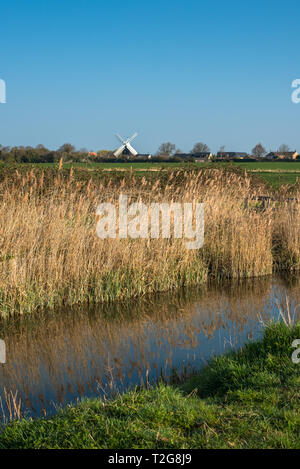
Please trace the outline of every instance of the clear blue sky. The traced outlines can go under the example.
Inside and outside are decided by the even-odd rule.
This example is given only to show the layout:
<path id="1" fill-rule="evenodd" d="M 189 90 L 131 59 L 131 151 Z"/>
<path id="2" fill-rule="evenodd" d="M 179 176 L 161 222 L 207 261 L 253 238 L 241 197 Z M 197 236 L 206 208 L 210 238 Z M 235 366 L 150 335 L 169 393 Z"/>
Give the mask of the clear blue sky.
<path id="1" fill-rule="evenodd" d="M 129 136 L 135 131 L 139 133 L 134 146 L 141 152 L 154 152 L 162 141 L 171 141 L 184 151 L 189 151 L 195 142 L 204 141 L 215 152 L 224 144 L 227 151 L 249 151 L 260 140 L 268 149 L 275 149 L 283 142 L 300 152 L 300 106 L 291 102 L 291 82 L 300 76 L 300 1 L 262 1 L 136 0 L 2 0 L 0 4 L 1 25 L 0 36 L 0 78 L 7 82 L 7 104 L 0 104 L 0 143 L 4 145 L 35 145 L 42 143 L 53 149 L 66 142 L 90 149 L 113 149 L 118 145 L 113 133 Z"/>

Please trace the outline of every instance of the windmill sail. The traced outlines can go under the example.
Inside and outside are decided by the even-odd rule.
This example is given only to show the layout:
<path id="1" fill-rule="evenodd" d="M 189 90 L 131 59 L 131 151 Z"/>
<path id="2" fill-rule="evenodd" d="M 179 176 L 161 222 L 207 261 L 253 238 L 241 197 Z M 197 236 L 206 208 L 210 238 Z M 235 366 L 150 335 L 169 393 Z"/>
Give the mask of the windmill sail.
<path id="1" fill-rule="evenodd" d="M 117 157 L 121 155 L 125 149 L 126 148 L 125 145 L 123 145 L 117 149 L 114 153 L 115 156 Z"/>
<path id="2" fill-rule="evenodd" d="M 118 139 L 119 139 L 122 144 L 123 142 L 123 141 L 122 137 L 118 134 L 117 133 L 115 134 Z"/>
<path id="3" fill-rule="evenodd" d="M 130 142 L 139 134 L 135 133 L 130 138 L 124 139 L 118 134 L 115 134 L 117 138 L 121 141 L 122 145 L 114 152 L 114 156 L 117 157 L 118 157 L 123 154 L 132 155 L 132 156 L 136 156 L 138 153 L 133 147 L 130 143 Z"/>
<path id="4" fill-rule="evenodd" d="M 128 150 L 129 150 L 132 155 L 136 156 L 138 153 L 130 144 L 131 143 L 127 143 L 126 146 Z"/>

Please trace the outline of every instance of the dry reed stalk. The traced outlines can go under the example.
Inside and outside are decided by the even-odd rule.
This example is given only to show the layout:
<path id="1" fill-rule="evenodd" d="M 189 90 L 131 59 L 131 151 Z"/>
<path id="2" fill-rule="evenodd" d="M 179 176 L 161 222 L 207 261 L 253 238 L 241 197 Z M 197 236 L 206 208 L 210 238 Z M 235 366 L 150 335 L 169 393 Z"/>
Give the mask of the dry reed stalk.
<path id="1" fill-rule="evenodd" d="M 9 393 L 4 386 L 3 390 L 4 396 L 4 400 L 6 407 L 6 411 L 5 411 L 1 395 L 0 397 L 0 406 L 2 414 L 2 420 L 4 424 L 16 420 L 20 420 L 22 416 L 21 408 L 22 404 L 21 398 L 18 398 L 18 391 L 14 392 L 10 390 Z"/>
<path id="2" fill-rule="evenodd" d="M 52 183 L 46 182 L 44 172 L 38 177 L 33 171 L 20 178 L 17 174 L 13 180 L 4 179 L 0 184 L 0 302 L 2 314 L 21 313 L 55 305 L 120 299 L 152 292 L 170 289 L 205 281 L 208 273 L 214 277 L 238 278 L 271 274 L 274 261 L 274 240 L 282 242 L 298 256 L 296 266 L 300 268 L 300 212 L 297 205 L 291 217 L 286 209 L 280 207 L 275 213 L 271 208 L 264 211 L 245 209 L 244 200 L 260 193 L 258 188 L 256 194 L 247 178 L 221 170 L 212 169 L 208 172 L 185 174 L 179 172 L 173 173 L 166 180 L 166 185 L 159 177 L 154 183 L 145 179 L 136 179 L 133 175 L 120 181 L 109 180 L 105 183 L 92 178 L 87 182 L 77 181 L 72 171 L 65 177 L 63 171 L 58 172 Z M 96 237 L 95 210 L 100 201 L 117 203 L 120 192 L 128 195 L 129 202 L 141 199 L 145 204 L 160 201 L 196 201 L 205 203 L 205 245 L 200 251 L 186 251 L 185 240 L 167 239 L 100 239 Z"/>

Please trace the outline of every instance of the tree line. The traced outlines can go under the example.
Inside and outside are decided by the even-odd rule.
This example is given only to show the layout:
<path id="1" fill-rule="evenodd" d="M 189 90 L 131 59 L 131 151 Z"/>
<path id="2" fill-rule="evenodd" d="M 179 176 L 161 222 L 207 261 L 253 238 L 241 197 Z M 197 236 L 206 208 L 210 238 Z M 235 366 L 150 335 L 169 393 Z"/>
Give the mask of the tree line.
<path id="1" fill-rule="evenodd" d="M 126 161 L 131 158 L 127 155 L 122 155 L 116 158 L 111 150 L 99 150 L 97 153 L 91 152 L 84 148 L 76 150 L 75 146 L 69 143 L 65 143 L 56 150 L 49 150 L 44 145 L 40 144 L 35 147 L 27 146 L 21 146 L 7 147 L 0 145 L 0 161 L 6 162 L 27 163 L 56 163 L 62 158 L 64 162 L 87 162 L 91 161 L 95 162 L 108 161 Z M 176 160 L 176 155 L 184 153 L 173 143 L 169 142 L 165 142 L 160 145 L 156 154 L 152 157 L 152 161 L 159 161 L 165 158 Z M 210 147 L 202 142 L 197 142 L 190 151 L 191 159 L 193 154 L 202 153 L 210 153 Z M 267 152 L 262 144 L 258 143 L 252 150 L 252 155 L 256 158 L 263 158 Z M 291 150 L 288 145 L 282 144 L 277 151 L 280 152 L 287 152 Z M 219 152 L 225 152 L 225 146 L 221 146 Z M 147 159 L 147 154 L 144 158 Z"/>
<path id="2" fill-rule="evenodd" d="M 161 155 L 165 154 L 170 156 L 178 154 L 183 153 L 182 150 L 178 149 L 175 144 L 170 142 L 166 142 L 161 144 L 158 150 L 157 155 Z M 197 142 L 193 147 L 189 153 L 191 154 L 204 153 L 210 153 L 211 151 L 208 145 L 202 142 Z M 252 155 L 257 158 L 263 158 L 267 154 L 267 150 L 265 148 L 261 143 L 256 144 L 251 151 Z M 290 151 L 290 146 L 283 144 L 275 151 L 283 153 Z M 219 152 L 225 152 L 225 147 L 224 145 L 219 148 Z"/>

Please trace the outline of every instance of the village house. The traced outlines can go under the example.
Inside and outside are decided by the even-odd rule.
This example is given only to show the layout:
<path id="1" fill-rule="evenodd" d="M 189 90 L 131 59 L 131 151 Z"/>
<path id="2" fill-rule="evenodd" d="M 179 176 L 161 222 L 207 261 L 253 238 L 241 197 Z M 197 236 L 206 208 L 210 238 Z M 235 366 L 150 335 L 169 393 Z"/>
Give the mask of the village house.
<path id="1" fill-rule="evenodd" d="M 247 153 L 243 152 L 218 152 L 217 154 L 217 158 L 220 159 L 235 159 L 235 158 L 239 159 L 243 159 L 248 158 L 249 155 Z"/>
<path id="2" fill-rule="evenodd" d="M 178 153 L 173 156 L 178 157 L 182 159 L 187 159 L 192 158 L 196 160 L 194 161 L 206 161 L 212 159 L 213 155 L 211 152 L 198 152 L 194 153 Z"/>
<path id="3" fill-rule="evenodd" d="M 277 151 L 279 152 L 271 152 L 267 154 L 265 158 L 271 160 L 285 159 L 286 160 L 296 160 L 299 155 L 297 151 L 291 151 L 283 152 Z"/>

